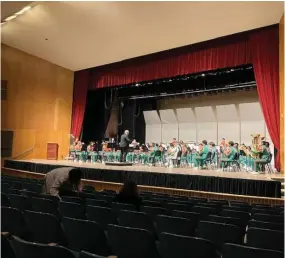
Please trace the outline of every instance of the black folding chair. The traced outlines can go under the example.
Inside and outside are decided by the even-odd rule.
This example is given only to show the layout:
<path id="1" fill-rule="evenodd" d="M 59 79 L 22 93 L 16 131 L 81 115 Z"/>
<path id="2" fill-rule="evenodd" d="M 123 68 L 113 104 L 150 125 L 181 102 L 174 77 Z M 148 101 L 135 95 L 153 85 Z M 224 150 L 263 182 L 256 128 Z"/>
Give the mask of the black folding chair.
<path id="1" fill-rule="evenodd" d="M 216 212 L 218 212 L 216 208 L 203 206 L 195 206 L 192 208 L 192 212 L 194 212 L 200 214 L 200 218 L 202 219 L 206 219 L 209 215 L 214 215 L 218 213 Z"/>
<path id="2" fill-rule="evenodd" d="M 38 257 L 45 258 L 75 258 L 75 255 L 69 250 L 61 246 L 52 246 L 44 244 L 40 244 L 36 243 L 28 242 L 16 237 L 13 237 L 13 241 L 12 241 L 15 251 L 17 258 L 40 258 Z"/>
<path id="3" fill-rule="evenodd" d="M 10 202 L 7 195 L 3 193 L 1 193 L 1 206 L 6 207 L 10 207 L 10 205 L 11 207 Z"/>
<path id="4" fill-rule="evenodd" d="M 215 250 L 214 246 L 210 241 L 200 238 L 192 237 L 177 235 L 166 233 L 161 233 L 160 239 L 159 250 L 162 258 L 190 258 L 188 257 L 195 258 L 206 258 L 215 257 Z"/>
<path id="5" fill-rule="evenodd" d="M 85 207 L 83 204 L 64 202 L 60 202 L 59 205 L 59 213 L 61 217 L 68 217 L 80 219 L 84 219 L 86 218 L 85 213 Z"/>
<path id="6" fill-rule="evenodd" d="M 52 200 L 48 199 L 38 198 L 33 197 L 29 199 L 31 200 L 30 201 L 32 206 L 33 211 L 38 212 L 46 213 L 54 215 L 57 217 L 59 217 L 58 209 L 54 202 Z"/>
<path id="7" fill-rule="evenodd" d="M 155 228 L 153 222 L 151 218 L 147 213 L 134 211 L 121 210 L 119 213 L 119 218 L 118 216 L 119 223 L 121 226 L 128 227 L 144 229 L 150 232 L 156 237 L 156 233 Z"/>
<path id="8" fill-rule="evenodd" d="M 120 211 L 122 210 L 137 211 L 137 209 L 134 205 L 123 203 L 119 203 L 113 202 L 112 205 L 112 209 L 115 215 L 118 216 Z"/>
<path id="9" fill-rule="evenodd" d="M 97 222 L 104 230 L 107 230 L 108 224 L 118 224 L 117 218 L 112 209 L 106 207 L 92 206 L 86 206 L 86 215 L 88 220 Z"/>
<path id="10" fill-rule="evenodd" d="M 7 237 L 2 234 L 1 235 L 1 257 L 6 258 L 16 258 L 15 250 L 14 249 Z"/>
<path id="11" fill-rule="evenodd" d="M 79 258 L 107 258 L 109 257 L 105 257 L 89 253 L 90 252 L 81 251 L 79 255 Z"/>
<path id="12" fill-rule="evenodd" d="M 142 206 L 143 204 L 143 206 L 156 207 L 162 207 L 163 206 L 161 202 L 159 202 L 148 200 L 143 200 Z"/>
<path id="13" fill-rule="evenodd" d="M 1 232 L 8 232 L 16 236 L 29 240 L 30 238 L 30 232 L 27 225 L 25 220 L 21 211 L 17 209 L 8 207 L 1 207 Z"/>
<path id="14" fill-rule="evenodd" d="M 147 213 L 151 218 L 154 223 L 156 220 L 157 215 L 162 215 L 166 213 L 166 209 L 164 208 L 159 207 L 145 206 L 141 206 L 140 208 L 141 212 Z"/>
<path id="15" fill-rule="evenodd" d="M 282 252 L 272 250 L 256 248 L 240 245 L 228 243 L 227 243 L 223 245 L 222 252 L 222 257 L 225 258 L 251 258 L 255 257 L 262 258 L 284 258 L 284 253 Z"/>
<path id="16" fill-rule="evenodd" d="M 158 237 L 163 232 L 175 234 L 187 236 L 194 236 L 196 224 L 196 221 L 192 221 L 188 219 L 176 217 L 167 216 L 163 215 L 158 215 L 156 221 Z"/>
<path id="17" fill-rule="evenodd" d="M 158 258 L 160 257 L 156 248 L 155 239 L 153 235 L 149 232 L 145 230 L 141 229 L 131 228 L 114 225 L 108 225 L 108 240 L 114 254 L 121 258 L 129 258 L 133 257 L 140 258 Z"/>
<path id="18" fill-rule="evenodd" d="M 220 250 L 223 244 L 228 242 L 232 243 L 241 244 L 243 243 L 243 233 L 240 229 L 239 227 L 232 225 L 221 223 L 212 222 L 204 221 L 200 221 L 198 225 L 197 232 L 197 236 L 206 239 L 210 240 L 215 246 L 218 250 Z"/>
<path id="19" fill-rule="evenodd" d="M 94 199 L 88 199 L 90 198 L 86 199 L 86 205 L 89 206 L 97 206 L 110 208 L 111 206 L 107 201 Z"/>
<path id="20" fill-rule="evenodd" d="M 172 216 L 175 217 L 183 218 L 188 219 L 192 222 L 196 224 L 197 224 L 200 219 L 200 214 L 198 213 L 192 212 L 188 212 L 173 210 L 172 212 Z"/>
<path id="21" fill-rule="evenodd" d="M 30 210 L 32 210 L 32 206 L 28 198 L 22 195 L 11 194 L 9 195 L 9 199 L 11 206 L 12 207 L 18 209 L 21 211 Z"/>
<path id="22" fill-rule="evenodd" d="M 266 222 L 254 220 L 250 220 L 248 224 L 248 227 L 256 228 L 267 229 L 280 231 L 284 231 L 284 224 L 282 223 L 280 223 Z"/>
<path id="23" fill-rule="evenodd" d="M 65 235 L 68 241 L 68 247 L 73 250 L 78 252 L 84 250 L 95 254 L 107 256 L 111 254 L 110 250 L 107 244 L 107 240 L 103 229 L 98 223 L 91 221 L 74 219 L 70 218 L 63 218 L 62 221 L 63 226 Z"/>
<path id="24" fill-rule="evenodd" d="M 46 244 L 53 243 L 57 243 L 60 245 L 66 245 L 66 240 L 63 233 L 60 222 L 57 217 L 53 216 L 55 215 L 45 213 L 29 211 L 25 211 L 23 215 L 24 215 L 25 220 L 31 233 L 31 238 L 34 242 Z"/>
<path id="25" fill-rule="evenodd" d="M 284 231 L 280 231 L 265 229 L 253 228 L 249 228 L 247 232 L 247 244 L 252 247 L 268 249 L 280 251 L 284 251 Z"/>
<path id="26" fill-rule="evenodd" d="M 280 215 L 273 215 L 261 214 L 257 213 L 252 215 L 252 219 L 259 221 L 269 222 L 278 223 L 283 223 L 284 225 L 284 216 Z"/>

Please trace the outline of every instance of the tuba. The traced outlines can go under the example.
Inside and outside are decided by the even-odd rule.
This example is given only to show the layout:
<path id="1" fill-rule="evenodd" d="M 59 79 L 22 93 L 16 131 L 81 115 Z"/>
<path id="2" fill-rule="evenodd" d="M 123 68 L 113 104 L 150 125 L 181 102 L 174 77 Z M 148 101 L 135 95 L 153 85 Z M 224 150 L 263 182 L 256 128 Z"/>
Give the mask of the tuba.
<path id="1" fill-rule="evenodd" d="M 262 147 L 261 140 L 262 138 L 260 134 L 252 134 L 251 136 L 253 137 L 251 149 L 252 153 L 252 158 L 256 159 L 259 158 L 259 152 L 262 151 Z"/>

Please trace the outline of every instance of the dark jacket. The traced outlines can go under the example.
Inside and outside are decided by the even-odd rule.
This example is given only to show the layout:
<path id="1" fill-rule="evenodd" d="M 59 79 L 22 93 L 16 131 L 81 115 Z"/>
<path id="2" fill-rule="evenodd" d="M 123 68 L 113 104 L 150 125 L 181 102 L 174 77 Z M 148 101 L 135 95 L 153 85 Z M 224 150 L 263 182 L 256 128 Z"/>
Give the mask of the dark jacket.
<path id="1" fill-rule="evenodd" d="M 123 134 L 121 137 L 121 139 L 119 145 L 121 148 L 124 148 L 129 146 L 129 144 L 131 141 L 126 134 Z"/>

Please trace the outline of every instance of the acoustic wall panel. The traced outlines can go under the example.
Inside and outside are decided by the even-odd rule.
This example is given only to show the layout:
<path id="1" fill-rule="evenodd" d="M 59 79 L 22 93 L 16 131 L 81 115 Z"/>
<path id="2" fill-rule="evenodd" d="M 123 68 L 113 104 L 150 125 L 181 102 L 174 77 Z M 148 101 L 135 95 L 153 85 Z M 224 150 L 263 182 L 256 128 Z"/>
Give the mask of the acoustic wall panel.
<path id="1" fill-rule="evenodd" d="M 205 106 L 203 107 L 196 107 L 195 109 L 197 125 L 197 141 L 200 142 L 203 140 L 212 141 L 216 143 L 217 141 L 217 126 L 216 117 L 213 106 Z"/>
<path id="2" fill-rule="evenodd" d="M 181 140 L 185 142 L 192 141 L 197 141 L 197 132 L 196 123 L 180 123 L 179 126 L 179 141 Z"/>
<path id="3" fill-rule="evenodd" d="M 263 116 L 259 102 L 252 102 L 250 103 L 243 103 L 239 104 L 240 123 L 241 133 L 241 143 L 245 143 L 247 145 L 251 145 L 252 141 L 252 139 L 251 135 L 254 134 L 260 134 L 264 136 L 265 136 L 265 124 Z"/>
<path id="4" fill-rule="evenodd" d="M 161 138 L 162 142 L 167 143 L 171 142 L 173 138 L 179 139 L 178 138 L 178 124 L 177 120 L 176 115 L 173 109 L 167 109 L 165 110 L 161 110 L 159 111 L 161 122 Z"/>
<path id="5" fill-rule="evenodd" d="M 199 142 L 203 142 L 201 141 L 206 140 L 209 142 L 213 141 L 211 142 L 217 143 L 217 123 L 215 122 L 201 122 L 197 123 L 197 141 Z"/>
<path id="6" fill-rule="evenodd" d="M 161 125 L 160 118 L 156 110 L 151 110 L 153 111 L 145 111 L 143 112 L 145 120 L 146 126 L 145 131 L 146 129 L 146 142 L 153 142 L 157 143 L 161 141 Z"/>
<path id="7" fill-rule="evenodd" d="M 218 125 L 218 143 L 223 138 L 234 141 L 235 142 L 240 142 L 240 124 L 238 114 L 237 106 L 233 104 L 229 104 L 231 105 L 222 105 L 216 106 L 216 110 Z"/>
<path id="8" fill-rule="evenodd" d="M 194 112 L 194 109 L 192 108 L 181 108 L 176 110 L 178 122 L 181 123 L 196 123 L 196 116 Z"/>
<path id="9" fill-rule="evenodd" d="M 160 143 L 161 141 L 161 124 L 154 124 L 152 125 L 146 125 L 146 143 L 152 143 L 150 142 L 156 143 Z"/>

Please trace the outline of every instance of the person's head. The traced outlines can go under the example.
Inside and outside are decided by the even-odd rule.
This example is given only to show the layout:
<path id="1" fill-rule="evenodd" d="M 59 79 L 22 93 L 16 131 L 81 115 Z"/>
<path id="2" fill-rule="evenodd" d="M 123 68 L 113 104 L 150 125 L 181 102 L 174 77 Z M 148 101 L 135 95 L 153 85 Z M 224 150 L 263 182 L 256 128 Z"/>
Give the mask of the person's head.
<path id="1" fill-rule="evenodd" d="M 270 146 L 269 142 L 265 142 L 265 147 L 269 148 Z"/>
<path id="2" fill-rule="evenodd" d="M 124 134 L 128 136 L 129 135 L 129 131 L 127 129 L 126 131 L 125 129 Z"/>
<path id="3" fill-rule="evenodd" d="M 233 141 L 229 141 L 228 143 L 230 147 L 233 147 L 234 146 L 234 142 Z"/>
<path id="4" fill-rule="evenodd" d="M 81 180 L 82 174 L 81 170 L 78 168 L 73 168 L 75 169 L 71 169 L 69 172 L 69 180 L 70 184 L 77 185 L 79 184 Z"/>
<path id="5" fill-rule="evenodd" d="M 138 192 L 137 185 L 134 180 L 130 179 L 127 179 L 124 183 L 123 187 L 121 188 L 120 193 L 128 196 L 138 196 Z"/>
<path id="6" fill-rule="evenodd" d="M 266 145 L 266 141 L 262 141 L 262 145 L 266 146 L 264 145 Z"/>
<path id="7" fill-rule="evenodd" d="M 207 145 L 207 141 L 205 140 L 203 140 L 202 143 L 203 145 Z"/>
<path id="8" fill-rule="evenodd" d="M 239 144 L 238 143 L 234 143 L 234 146 L 237 150 L 239 146 Z"/>
<path id="9" fill-rule="evenodd" d="M 211 142 L 210 141 L 209 145 L 212 149 L 213 148 L 215 147 L 215 143 Z"/>
<path id="10" fill-rule="evenodd" d="M 251 147 L 249 146 L 247 146 L 247 150 L 251 151 Z"/>

